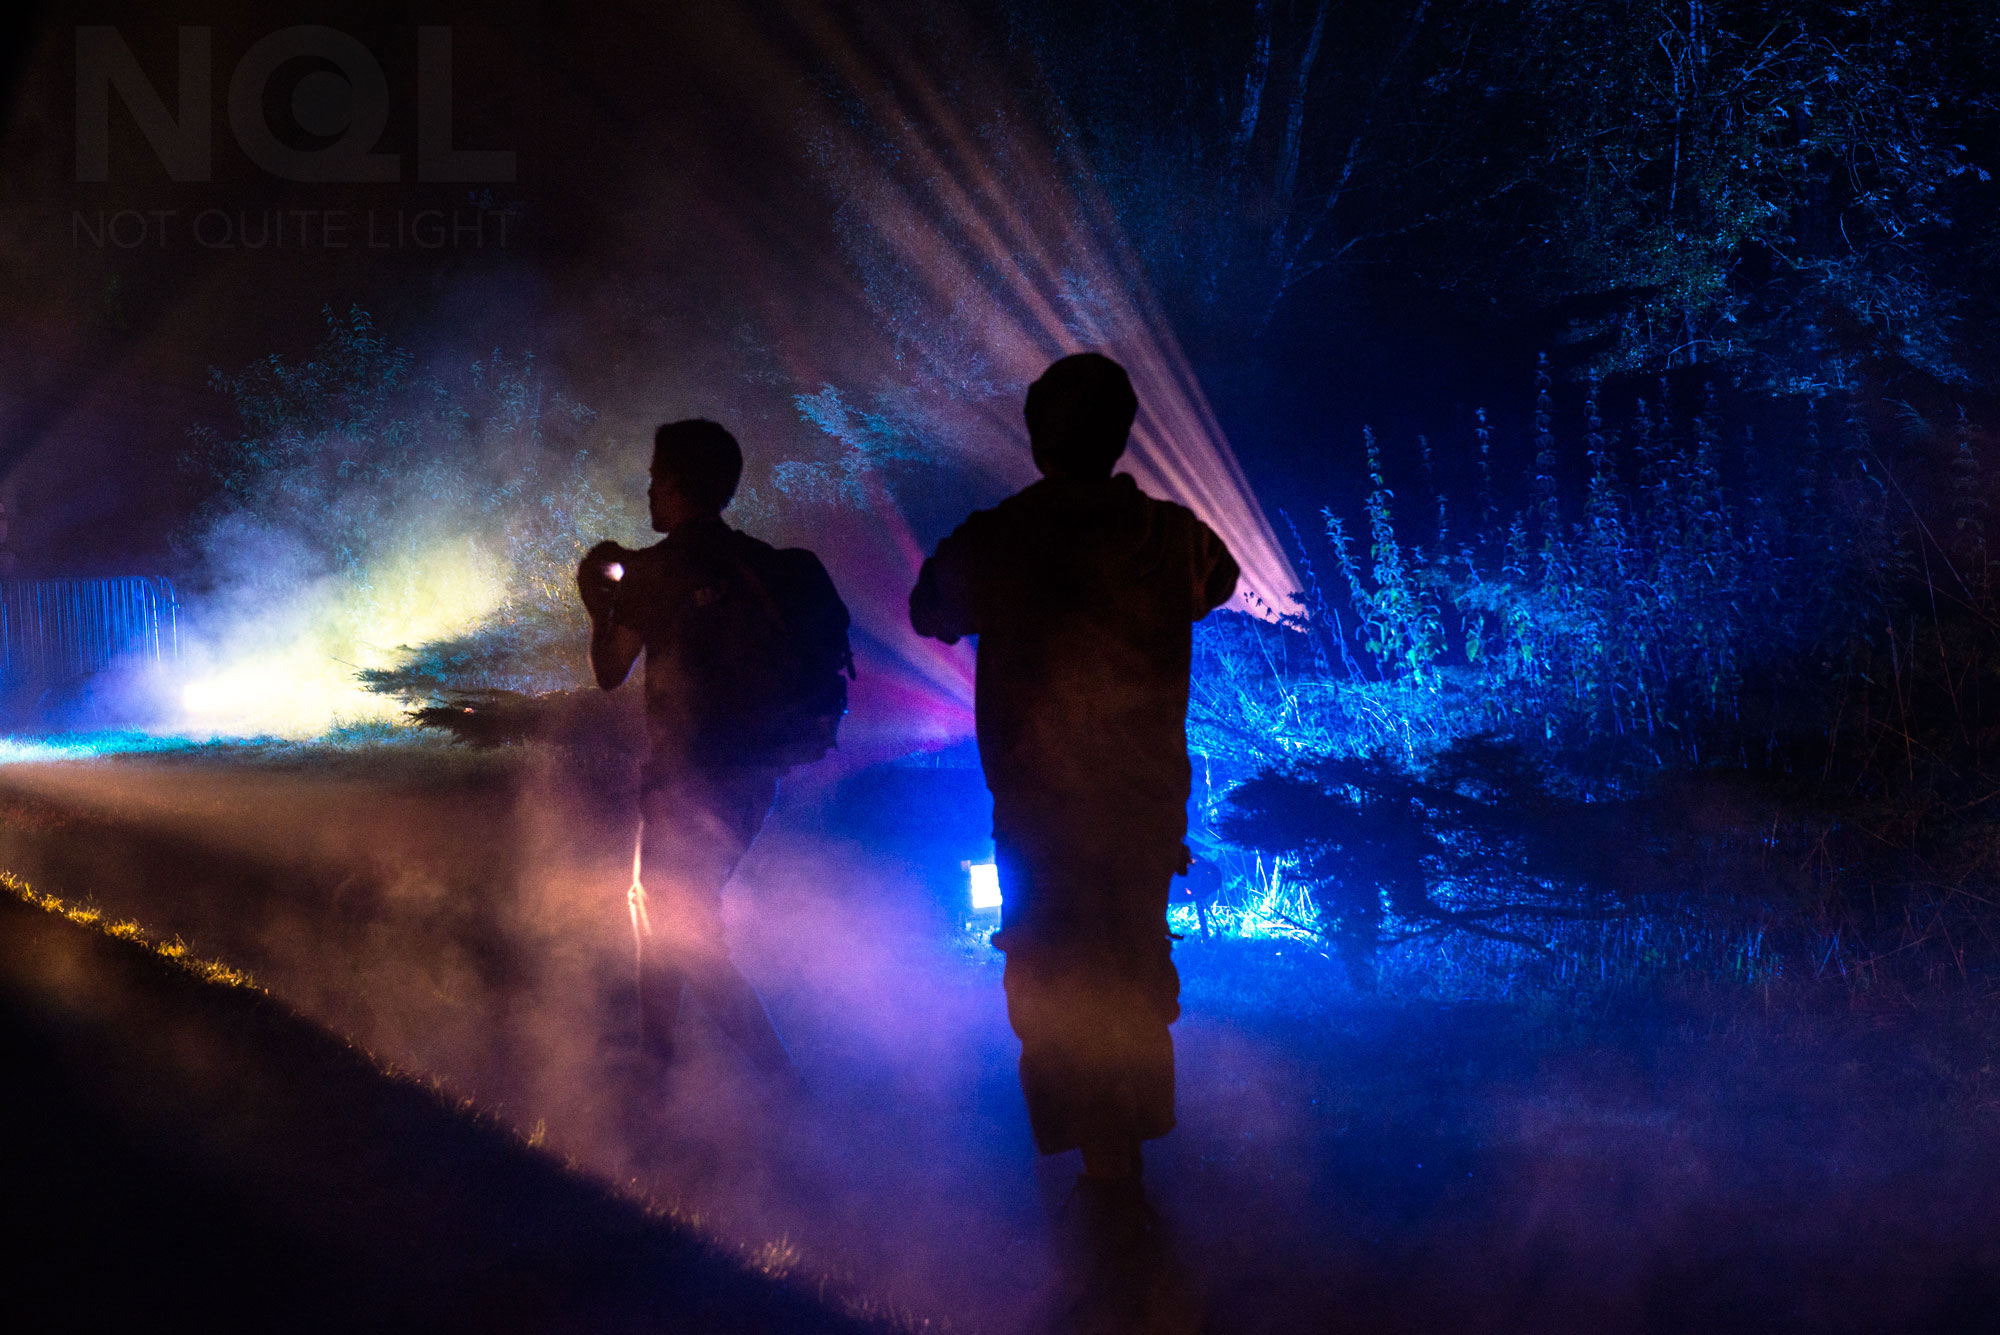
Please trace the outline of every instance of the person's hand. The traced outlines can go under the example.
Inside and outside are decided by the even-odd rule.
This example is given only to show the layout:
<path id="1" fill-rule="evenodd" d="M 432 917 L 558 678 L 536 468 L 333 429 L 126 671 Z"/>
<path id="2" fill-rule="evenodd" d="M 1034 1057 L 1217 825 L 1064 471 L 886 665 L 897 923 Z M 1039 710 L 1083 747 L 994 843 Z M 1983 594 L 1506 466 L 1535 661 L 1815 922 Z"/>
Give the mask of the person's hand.
<path id="1" fill-rule="evenodd" d="M 613 606 L 618 588 L 632 554 L 615 542 L 605 541 L 595 545 L 587 552 L 578 567 L 577 581 L 580 598 L 592 619 L 602 619 Z"/>

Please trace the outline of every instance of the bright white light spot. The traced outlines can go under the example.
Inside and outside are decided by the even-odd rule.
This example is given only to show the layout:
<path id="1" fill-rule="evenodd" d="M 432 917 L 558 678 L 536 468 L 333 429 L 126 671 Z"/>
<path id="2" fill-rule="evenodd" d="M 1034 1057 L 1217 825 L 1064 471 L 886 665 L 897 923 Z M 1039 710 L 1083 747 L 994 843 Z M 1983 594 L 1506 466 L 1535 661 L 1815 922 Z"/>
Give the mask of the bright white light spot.
<path id="1" fill-rule="evenodd" d="M 1002 905 L 1002 895 L 996 865 L 990 862 L 972 864 L 968 866 L 971 909 L 977 911 L 999 910 Z"/>
<path id="2" fill-rule="evenodd" d="M 222 595 L 186 633 L 178 674 L 181 712 L 173 727 L 200 737 L 236 736 L 315 737 L 337 726 L 402 720 L 403 707 L 395 697 L 368 690 L 359 679 L 360 670 L 397 667 L 409 647 L 468 634 L 506 607 L 508 566 L 472 540 L 448 534 L 427 541 L 414 538 L 355 577 L 327 577 L 286 589 L 280 599 L 266 590 L 240 590 Z"/>
<path id="3" fill-rule="evenodd" d="M 607 579 L 614 582 L 622 580 L 625 570 L 622 564 L 618 562 L 609 562 L 604 567 L 604 573 Z"/>

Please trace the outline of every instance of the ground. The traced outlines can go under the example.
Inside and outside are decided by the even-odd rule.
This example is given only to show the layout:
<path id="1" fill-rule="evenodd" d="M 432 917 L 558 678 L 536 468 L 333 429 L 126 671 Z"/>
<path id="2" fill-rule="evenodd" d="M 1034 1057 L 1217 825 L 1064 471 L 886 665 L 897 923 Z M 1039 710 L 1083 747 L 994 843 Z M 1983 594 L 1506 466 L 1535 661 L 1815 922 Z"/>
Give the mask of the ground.
<path id="1" fill-rule="evenodd" d="M 208 982 L 142 945 L 93 931 L 10 895 L 0 895 L 0 1057 L 9 1078 L 0 1118 L 9 1167 L 3 1206 L 10 1246 L 1 1309 L 11 1330 L 425 1330 L 510 1331 L 737 1330 L 816 1331 L 871 1329 L 700 1235 L 610 1192 L 415 1079 L 395 1077 L 253 987 Z"/>
<path id="2" fill-rule="evenodd" d="M 796 783 L 730 894 L 738 960 L 765 993 L 810 1085 L 802 1102 L 761 1087 L 694 1015 L 687 1068 L 662 1073 L 632 1053 L 629 835 L 614 799 L 584 800 L 577 775 L 551 754 L 247 749 L 0 768 L 0 868 L 251 973 L 269 997 L 173 975 L 224 1049 L 191 1042 L 174 1003 L 135 1000 L 129 961 L 48 973 L 47 960 L 145 953 L 23 908 L 0 915 L 12 1044 L 29 1072 L 8 1144 L 55 1211 L 33 1269 L 46 1276 L 140 1275 L 168 1303 L 251 1302 L 215 1257 L 241 1246 L 292 1295 L 359 1292 L 381 1312 L 411 1316 L 481 1289 L 498 1237 L 536 1238 L 508 1306 L 520 1328 L 554 1328 L 558 1310 L 597 1330 L 682 1299 L 782 1303 L 798 1328 L 863 1310 L 941 1329 L 1007 1332 L 1072 1325 L 1082 1291 L 1073 1161 L 1034 1157 L 1014 1080 L 996 956 L 937 915 L 908 864 L 826 829 L 823 794 Z M 1148 1183 L 1162 1219 L 1151 1327 L 1194 1331 L 1947 1331 L 2000 1329 L 2000 1221 L 1989 1208 L 2000 1142 L 1984 1100 L 1987 1014 L 1971 1001 L 1903 1013 L 1751 994 L 1657 995 L 1585 1013 L 1546 996 L 1482 1005 L 1354 995 L 1333 963 L 1301 943 L 1183 941 L 1186 1014 L 1178 1029 L 1181 1128 L 1149 1150 Z M 120 997 L 115 1021 L 51 1020 L 33 988 L 70 998 Z M 126 1069 L 182 1092 L 136 1109 Z M 158 1210 L 179 1222 L 169 1230 L 115 1224 Z"/>

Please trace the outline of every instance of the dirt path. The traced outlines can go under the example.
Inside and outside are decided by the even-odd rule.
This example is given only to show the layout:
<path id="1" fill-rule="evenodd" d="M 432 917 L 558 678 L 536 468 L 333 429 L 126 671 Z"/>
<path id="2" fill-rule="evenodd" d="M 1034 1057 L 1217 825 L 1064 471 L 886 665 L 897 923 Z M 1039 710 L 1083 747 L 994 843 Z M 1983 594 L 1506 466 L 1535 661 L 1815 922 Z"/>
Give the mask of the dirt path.
<path id="1" fill-rule="evenodd" d="M 1073 1166 L 1031 1155 L 993 960 L 914 909 L 908 871 L 794 820 L 770 831 L 732 891 L 731 934 L 813 1085 L 803 1108 L 776 1104 L 696 1022 L 691 1067 L 669 1080 L 631 1062 L 623 834 L 533 787 L 376 781 L 327 773 L 160 761 L 25 768 L 0 773 L 0 863 L 242 965 L 315 1021 L 445 1085 L 592 1169 L 699 1215 L 703 1230 L 956 1329 L 1010 1331 L 1044 1326 L 1075 1290 Z M 1660 1008 L 1615 1031 L 1551 1043 L 1542 1024 L 1515 1008 L 1357 1003 L 1327 971 L 1271 945 L 1182 945 L 1187 1014 L 1178 1031 L 1182 1127 L 1148 1158 L 1178 1329 L 1231 1331 L 1819 1331 L 2000 1329 L 2000 1216 L 1993 1209 L 1997 1138 L 1936 1085 L 1939 1063 L 1912 1056 L 1924 1028 L 1858 1019 L 1798 1032 Z"/>

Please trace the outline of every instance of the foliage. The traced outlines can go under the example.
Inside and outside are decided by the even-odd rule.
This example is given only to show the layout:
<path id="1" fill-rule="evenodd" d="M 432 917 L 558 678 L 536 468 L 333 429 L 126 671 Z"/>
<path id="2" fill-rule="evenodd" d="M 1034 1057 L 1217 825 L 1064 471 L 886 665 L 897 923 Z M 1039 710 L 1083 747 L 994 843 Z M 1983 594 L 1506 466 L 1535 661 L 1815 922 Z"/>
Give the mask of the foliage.
<path id="1" fill-rule="evenodd" d="M 1365 439 L 1373 485 L 1363 501 L 1371 537 L 1369 568 L 1359 569 L 1339 515 L 1324 512 L 1326 533 L 1357 624 L 1358 657 L 1344 645 L 1350 691 L 1405 698 L 1404 709 L 1449 719 L 1434 736 L 1461 736 L 1467 727 L 1525 737 L 1572 766 L 1680 765 L 1776 744 L 1800 719 L 1785 703 L 1801 684 L 1790 675 L 1800 663 L 1848 649 L 1879 610 L 1881 591 L 1866 530 L 1884 519 L 1854 453 L 1832 458 L 1813 445 L 1797 468 L 1773 476 L 1743 441 L 1727 461 L 1714 397 L 1691 415 L 1676 417 L 1664 382 L 1656 399 L 1639 398 L 1623 432 L 1605 434 L 1593 385 L 1584 402 L 1582 513 L 1566 521 L 1550 422 L 1547 369 L 1538 388 L 1536 460 L 1528 504 L 1503 521 L 1496 514 L 1466 542 L 1453 545 L 1441 511 L 1428 545 L 1404 542 L 1373 436 Z M 1323 588 L 1308 590 L 1307 634 L 1324 641 L 1341 629 Z M 1752 500 L 1732 497 L 1724 482 L 1725 462 L 1739 473 Z"/>
<path id="2" fill-rule="evenodd" d="M 1541 0 L 1415 0 L 1358 9 L 1322 3 L 1186 4 L 1136 24 L 1130 12 L 1017 0 L 1003 8 L 1048 72 L 1058 119 L 1073 125 L 1118 214 L 1176 303 L 1236 336 L 1262 329 L 1280 307 L 1299 306 L 1304 325 L 1342 317 L 1342 287 L 1327 280 L 1377 265 L 1572 325 L 1586 363 L 1605 375 L 1719 364 L 1777 391 L 1819 394 L 1853 384 L 1857 365 L 1870 360 L 1917 368 L 1946 382 L 1991 381 L 1997 370 L 1989 334 L 2000 146 L 1993 137 L 1995 33 L 1987 7 L 1967 0 L 1917 7 L 1876 0 Z"/>
<path id="3" fill-rule="evenodd" d="M 327 308 L 325 336 L 307 357 L 295 362 L 275 353 L 233 374 L 211 371 L 211 385 L 231 399 L 239 422 L 236 432 L 194 431 L 183 463 L 210 492 L 187 539 L 217 585 L 259 581 L 254 565 L 279 551 L 292 588 L 329 578 L 365 597 L 382 568 L 398 561 L 421 566 L 446 551 L 494 573 L 501 585 L 496 606 L 450 640 L 407 645 L 404 664 L 363 674 L 371 688 L 422 700 L 452 685 L 543 690 L 580 683 L 587 629 L 571 589 L 573 565 L 590 539 L 639 527 L 631 500 L 613 501 L 602 487 L 598 461 L 581 442 L 593 413 L 549 387 L 531 355 L 494 354 L 459 367 L 427 362 L 392 344 L 357 306 L 343 315 Z"/>
<path id="4" fill-rule="evenodd" d="M 816 451 L 777 463 L 772 470 L 773 497 L 803 516 L 827 508 L 855 511 L 891 511 L 926 540 L 947 534 L 969 509 L 991 501 L 980 470 L 951 446 L 953 433 L 920 396 L 891 382 L 879 385 L 865 406 L 837 386 L 826 384 L 814 393 L 796 395 L 793 403 L 803 422 L 816 429 Z"/>
<path id="5" fill-rule="evenodd" d="M 1368 437 L 1367 560 L 1357 559 L 1339 516 L 1324 514 L 1328 549 L 1346 598 L 1331 597 L 1302 547 L 1306 615 L 1285 629 L 1228 617 L 1200 627 L 1189 731 L 1207 781 L 1207 832 L 1250 853 L 1208 849 L 1236 874 L 1239 898 L 1265 896 L 1281 875 L 1304 885 L 1312 912 L 1283 926 L 1330 939 L 1365 981 L 1380 951 L 1412 938 L 1471 933 L 1510 959 L 1674 938 L 1710 967 L 1869 977 L 2000 966 L 2000 937 L 1981 909 L 2000 845 L 1982 811 L 1994 788 L 1992 675 L 2000 629 L 1983 532 L 1981 432 L 1964 418 L 1938 425 L 1901 404 L 1893 450 L 1859 402 L 1834 424 L 1809 407 L 1791 420 L 1793 468 L 1771 469 L 1748 427 L 1728 431 L 1717 397 L 1677 410 L 1664 386 L 1609 431 L 1594 386 L 1584 396 L 1578 470 L 1564 470 L 1545 373 L 1539 386 L 1534 465 L 1511 514 L 1483 499 L 1466 541 L 1452 541 L 1448 503 L 1414 526 L 1397 507 L 1380 448 Z"/>
<path id="6" fill-rule="evenodd" d="M 1983 6 L 1948 4 L 1915 9 L 1881 0 L 1626 1 L 1611 5 L 1535 5 L 1503 67 L 1531 110 L 1538 158 L 1533 200 L 1522 200 L 1522 249 L 1510 259 L 1543 294 L 1603 297 L 1581 331 L 1594 339 L 1600 368 L 1621 369 L 1749 359 L 1774 388 L 1819 392 L 1851 380 L 1853 357 L 1890 358 L 1952 382 L 1969 375 L 1957 323 L 1985 266 L 1978 249 L 1991 243 L 1993 145 L 1979 142 L 1997 100 L 1973 53 L 1992 53 L 1991 21 Z"/>
<path id="7" fill-rule="evenodd" d="M 1455 26 L 1484 5 L 1417 3 L 1337 11 L 1331 2 L 1181 5 L 1139 23 L 1125 10 L 1026 2 L 1006 8 L 1048 79 L 1056 120 L 1074 125 L 1095 172 L 1156 280 L 1234 335 L 1263 330 L 1279 306 L 1298 301 L 1315 277 L 1377 256 L 1394 240 L 1490 203 L 1521 184 L 1517 163 L 1474 163 L 1464 130 L 1481 118 L 1476 84 L 1440 78 L 1463 58 L 1465 42 Z"/>
<path id="8" fill-rule="evenodd" d="M 1314 893 L 1320 926 L 1334 940 L 1358 984 L 1372 986 L 1380 946 L 1449 930 L 1540 949 L 1532 928 L 1551 920 L 1611 916 L 1620 910 L 1601 873 L 1620 814 L 1604 803 L 1588 804 L 1556 797 L 1535 764 L 1519 748 L 1477 737 L 1460 740 L 1431 759 L 1420 776 L 1379 758 L 1329 758 L 1285 772 L 1265 772 L 1234 790 L 1219 832 L 1234 844 L 1286 857 Z"/>

